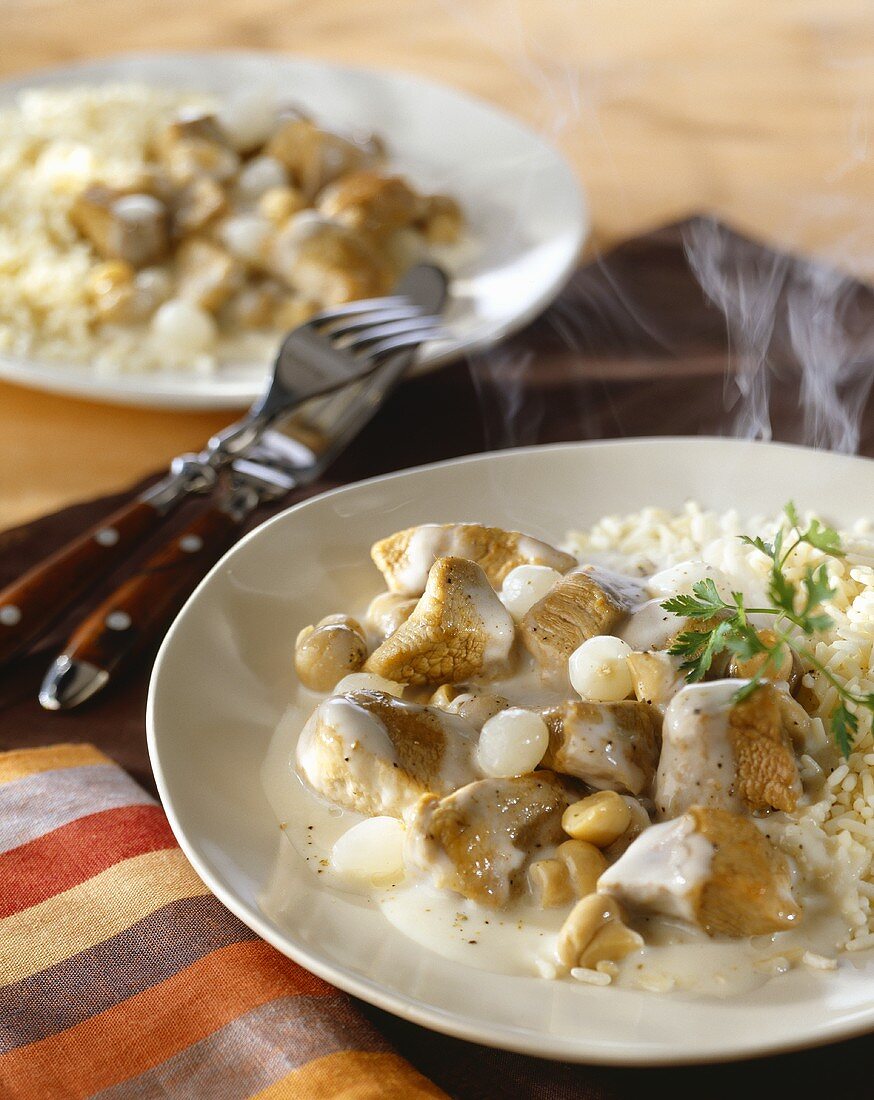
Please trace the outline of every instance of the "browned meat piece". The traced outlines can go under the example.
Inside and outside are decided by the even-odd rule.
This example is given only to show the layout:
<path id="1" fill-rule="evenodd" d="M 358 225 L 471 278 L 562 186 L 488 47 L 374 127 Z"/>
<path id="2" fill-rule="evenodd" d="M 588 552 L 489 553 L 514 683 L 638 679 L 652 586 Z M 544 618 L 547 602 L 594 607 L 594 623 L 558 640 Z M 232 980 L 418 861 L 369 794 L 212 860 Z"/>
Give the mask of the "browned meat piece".
<path id="1" fill-rule="evenodd" d="M 748 818 L 715 808 L 694 806 L 679 818 L 647 829 L 599 879 L 598 891 L 616 897 L 630 907 L 676 917 L 703 928 L 708 934 L 735 937 L 764 935 L 796 926 L 802 914 L 790 891 L 790 874 L 787 860 Z"/>
<path id="2" fill-rule="evenodd" d="M 300 191 L 295 188 L 284 186 L 270 188 L 262 194 L 257 203 L 259 213 L 276 225 L 280 226 L 287 222 L 293 215 L 305 208 L 306 203 Z"/>
<path id="3" fill-rule="evenodd" d="M 372 170 L 363 170 L 348 174 L 325 190 L 320 199 L 319 208 L 327 216 L 355 229 L 379 236 L 413 224 L 423 213 L 423 200 L 401 177 L 386 176 Z"/>
<path id="4" fill-rule="evenodd" d="M 176 183 L 187 183 L 199 177 L 208 177 L 220 181 L 227 181 L 239 170 L 240 158 L 231 146 L 216 117 L 210 113 L 187 109 L 159 133 L 154 144 L 156 153 Z"/>
<path id="5" fill-rule="evenodd" d="M 270 249 L 268 261 L 270 270 L 300 294 L 328 306 L 387 293 L 391 286 L 392 274 L 388 264 L 362 235 L 347 227 L 315 218 L 307 218 L 305 212 L 298 217 L 293 217 L 278 231 Z"/>
<path id="6" fill-rule="evenodd" d="M 550 771 L 538 771 L 520 777 L 478 780 L 442 798 L 432 794 L 422 797 L 408 826 L 406 859 L 409 864 L 428 873 L 438 887 L 453 890 L 470 899 L 493 908 L 503 907 L 526 886 L 526 868 L 545 848 L 562 841 L 561 815 L 578 794 Z"/>
<path id="7" fill-rule="evenodd" d="M 340 136 L 320 129 L 310 120 L 302 117 L 291 117 L 282 123 L 268 142 L 264 152 L 284 165 L 292 180 L 308 200 L 312 200 L 324 187 L 343 176 L 363 167 L 369 160 L 368 154 L 363 148 Z"/>
<path id="8" fill-rule="evenodd" d="M 172 282 L 168 274 L 160 268 L 146 268 L 137 273 L 130 265 L 120 261 L 107 261 L 95 266 L 89 273 L 87 287 L 101 321 L 114 324 L 134 324 L 146 321 L 171 294 Z"/>
<path id="9" fill-rule="evenodd" d="M 476 745 L 476 731 L 460 718 L 437 708 L 412 704 L 381 692 L 356 691 L 327 699 L 318 706 L 302 732 L 297 749 L 297 769 L 313 789 L 328 800 L 353 811 L 374 815 L 383 814 L 400 817 L 427 791 L 445 795 L 476 777 L 473 756 Z"/>
<path id="10" fill-rule="evenodd" d="M 199 231 L 227 210 L 227 201 L 224 189 L 214 179 L 207 177 L 199 177 L 190 181 L 178 192 L 173 207 L 173 227 L 175 235 L 179 237 Z"/>
<path id="11" fill-rule="evenodd" d="M 191 238 L 182 243 L 177 252 L 178 295 L 210 312 L 216 312 L 243 284 L 243 270 L 239 262 L 217 244 L 202 238 Z"/>
<path id="12" fill-rule="evenodd" d="M 545 680 L 558 685 L 566 683 L 568 658 L 587 638 L 611 633 L 640 598 L 642 590 L 633 580 L 592 566 L 569 573 L 556 583 L 550 592 L 527 612 L 520 625 L 521 637 L 526 647 L 539 664 Z"/>
<path id="13" fill-rule="evenodd" d="M 655 708 L 645 703 L 630 701 L 599 703 L 569 701 L 541 711 L 549 731 L 549 747 L 543 758 L 543 765 L 558 772 L 580 778 L 593 788 L 637 795 L 648 790 L 655 775 L 659 757 L 661 737 L 661 716 Z"/>
<path id="14" fill-rule="evenodd" d="M 156 262 L 165 256 L 169 245 L 168 212 L 164 204 L 150 194 L 131 194 L 99 184 L 89 185 L 75 200 L 70 211 L 70 218 L 75 228 L 87 238 L 102 258 L 122 260 L 136 269 Z"/>
<path id="15" fill-rule="evenodd" d="M 771 809 L 793 810 L 802 791 L 782 694 L 770 684 L 763 684 L 743 702 L 734 702 L 740 683 L 734 679 L 685 686 L 673 699 L 664 714 L 663 745 L 656 778 L 654 799 L 661 818 L 673 818 L 693 805 L 716 807 L 738 813 Z"/>
<path id="16" fill-rule="evenodd" d="M 449 555 L 474 561 L 482 568 L 493 587 L 499 588 L 509 572 L 518 565 L 531 564 L 548 566 L 564 573 L 577 563 L 574 558 L 537 539 L 521 533 L 477 524 L 427 524 L 400 531 L 374 544 L 371 550 L 371 557 L 385 579 L 390 591 L 407 595 L 420 595 L 424 589 L 429 570 L 438 557 Z"/>
<path id="17" fill-rule="evenodd" d="M 110 323 L 129 323 L 144 319 L 147 313 L 141 309 L 142 303 L 135 284 L 136 273 L 132 266 L 122 261 L 105 261 L 91 270 L 88 280 L 88 289 L 101 320 Z"/>
<path id="18" fill-rule="evenodd" d="M 477 676 L 496 676 L 506 671 L 514 638 L 513 620 L 498 598 L 480 567 L 467 559 L 444 557 L 438 559 L 431 568 L 424 594 L 407 620 L 372 653 L 364 668 L 397 682 L 417 685 L 458 683 Z"/>

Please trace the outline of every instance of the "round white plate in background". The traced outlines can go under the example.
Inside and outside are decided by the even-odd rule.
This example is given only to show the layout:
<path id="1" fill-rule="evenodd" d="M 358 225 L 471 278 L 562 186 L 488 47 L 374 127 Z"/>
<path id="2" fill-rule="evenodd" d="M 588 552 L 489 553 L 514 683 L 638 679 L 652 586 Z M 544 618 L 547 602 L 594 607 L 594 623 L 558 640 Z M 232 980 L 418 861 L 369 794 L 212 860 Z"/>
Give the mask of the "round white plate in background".
<path id="1" fill-rule="evenodd" d="M 131 81 L 229 95 L 236 90 L 265 87 L 283 100 L 298 103 L 326 127 L 373 131 L 386 138 L 392 166 L 423 187 L 448 192 L 461 202 L 471 229 L 471 246 L 455 271 L 448 320 L 453 339 L 421 349 L 420 369 L 434 366 L 503 338 L 536 316 L 560 290 L 577 261 L 589 224 L 587 207 L 575 175 L 557 150 L 517 120 L 463 93 L 408 74 L 352 68 L 271 53 L 221 52 L 129 55 L 39 72 L 0 84 L 0 107 L 11 103 L 24 88 Z M 39 388 L 118 403 L 191 409 L 237 407 L 250 403 L 260 392 L 270 363 L 230 363 L 208 378 L 187 372 L 135 375 L 99 376 L 80 366 L 0 356 L 0 377 Z"/>
<path id="2" fill-rule="evenodd" d="M 353 485 L 302 503 L 257 528 L 228 553 L 200 585 L 172 627 L 156 661 L 148 701 L 148 739 L 156 780 L 174 832 L 201 877 L 228 907 L 271 944 L 329 982 L 406 1019 L 469 1040 L 545 1057 L 610 1064 L 658 1064 L 721 1060 L 782 1051 L 842 1038 L 874 1028 L 874 959 L 871 952 L 843 956 L 836 972 L 796 969 L 750 992 L 722 1000 L 676 993 L 661 994 L 491 973 L 451 961 L 412 942 L 360 899 L 328 889 L 292 850 L 265 798 L 259 775 L 272 734 L 296 690 L 291 658 L 297 630 L 327 613 L 358 606 L 384 587 L 368 556 L 371 543 L 392 532 L 422 522 L 474 521 L 520 530 L 553 541 L 610 513 L 623 513 L 651 505 L 677 510 L 690 498 L 716 510 L 736 509 L 744 516 L 779 513 L 789 497 L 841 525 L 851 524 L 870 506 L 874 462 L 793 447 L 709 439 L 664 439 L 564 445 L 500 452 L 413 470 Z M 285 875 L 283 916 L 269 916 L 265 903 L 281 864 Z"/>

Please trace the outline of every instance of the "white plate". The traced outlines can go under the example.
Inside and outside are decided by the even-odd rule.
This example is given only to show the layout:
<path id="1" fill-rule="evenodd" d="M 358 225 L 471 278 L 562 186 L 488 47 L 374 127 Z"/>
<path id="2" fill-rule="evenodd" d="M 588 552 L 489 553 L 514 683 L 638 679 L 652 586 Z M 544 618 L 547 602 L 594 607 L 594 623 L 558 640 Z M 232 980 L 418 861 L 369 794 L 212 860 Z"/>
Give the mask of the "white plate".
<path id="1" fill-rule="evenodd" d="M 874 958 L 846 956 L 837 972 L 794 970 L 748 994 L 727 1000 L 593 987 L 475 971 L 418 947 L 358 900 L 330 892 L 296 856 L 288 862 L 289 914 L 279 923 L 266 914 L 259 900 L 269 890 L 282 837 L 262 790 L 258 774 L 275 726 L 295 690 L 290 658 L 297 628 L 323 614 L 356 604 L 382 587 L 368 557 L 370 543 L 392 531 L 426 521 L 474 520 L 514 528 L 552 540 L 605 514 L 657 505 L 676 510 L 690 497 L 719 510 L 735 507 L 744 514 L 777 513 L 789 497 L 845 525 L 870 506 L 873 462 L 790 447 L 708 439 L 664 439 L 567 445 L 512 451 L 458 460 L 360 483 L 303 503 L 258 528 L 226 555 L 190 599 L 161 648 L 150 687 L 147 735 L 156 778 L 173 830 L 201 877 L 244 922 L 283 952 L 335 985 L 402 1017 L 463 1038 L 544 1057 L 600 1063 L 657 1064 L 729 1059 L 790 1049 L 845 1037 L 874 1027 Z"/>
<path id="2" fill-rule="evenodd" d="M 454 339 L 422 349 L 421 366 L 434 366 L 503 338 L 536 316 L 560 290 L 577 260 L 589 224 L 587 208 L 573 173 L 558 151 L 512 117 L 462 93 L 407 74 L 351 68 L 268 53 L 219 53 L 131 55 L 36 73 L 0 85 L 0 106 L 10 103 L 23 87 L 131 81 L 227 94 L 242 88 L 265 86 L 309 109 L 317 120 L 340 129 L 372 130 L 386 137 L 393 164 L 421 186 L 449 192 L 460 200 L 468 216 L 474 239 L 470 256 L 458 265 L 449 320 Z M 209 378 L 181 372 L 152 375 L 98 377 L 79 366 L 0 357 L 0 377 L 39 388 L 118 403 L 191 409 L 236 407 L 250 403 L 260 392 L 267 364 L 231 363 Z"/>

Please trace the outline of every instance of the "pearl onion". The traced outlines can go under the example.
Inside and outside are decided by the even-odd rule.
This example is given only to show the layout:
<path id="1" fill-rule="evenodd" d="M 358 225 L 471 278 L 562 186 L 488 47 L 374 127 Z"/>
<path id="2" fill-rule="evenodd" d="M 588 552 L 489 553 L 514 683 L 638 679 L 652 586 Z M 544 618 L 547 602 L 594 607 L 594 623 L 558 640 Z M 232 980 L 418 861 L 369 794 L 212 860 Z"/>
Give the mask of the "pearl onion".
<path id="1" fill-rule="evenodd" d="M 477 763 L 485 774 L 492 777 L 507 777 L 532 772 L 540 762 L 548 746 L 549 738 L 546 724 L 537 714 L 518 708 L 508 708 L 486 721 L 482 728 L 477 748 Z"/>
<path id="2" fill-rule="evenodd" d="M 246 202 L 255 202 L 268 191 L 275 188 L 287 186 L 288 182 L 288 175 L 283 165 L 273 157 L 265 156 L 259 156 L 248 162 L 240 172 L 237 181 L 237 189 L 238 197 Z"/>
<path id="3" fill-rule="evenodd" d="M 375 816 L 352 826 L 332 845 L 331 864 L 338 873 L 349 877 L 369 879 L 403 874 L 404 826 L 398 819 L 386 816 Z"/>
<path id="4" fill-rule="evenodd" d="M 214 343 L 217 333 L 215 322 L 208 313 L 194 304 L 180 299 L 171 299 L 160 306 L 152 320 L 152 331 L 162 344 L 166 344 L 171 350 L 186 351 L 204 351 Z"/>
<path id="5" fill-rule="evenodd" d="M 333 694 L 341 694 L 354 691 L 379 691 L 399 698 L 403 696 L 405 685 L 387 679 L 376 674 L 359 672 L 349 674 L 342 678 L 333 689 Z"/>
<path id="6" fill-rule="evenodd" d="M 234 148 L 241 152 L 253 149 L 267 142 L 276 119 L 276 98 L 272 91 L 264 87 L 256 87 L 229 98 L 223 103 L 217 113 L 218 121 Z"/>
<path id="7" fill-rule="evenodd" d="M 272 229 L 271 223 L 266 219 L 255 215 L 241 214 L 226 219 L 219 228 L 219 235 L 223 244 L 233 256 L 248 262 L 259 262 Z"/>
<path id="8" fill-rule="evenodd" d="M 570 656 L 568 670 L 572 686 L 584 700 L 598 702 L 623 701 L 632 691 L 632 677 L 626 659 L 633 651 L 627 643 L 613 636 L 605 635 L 591 638 L 582 643 Z"/>
<path id="9" fill-rule="evenodd" d="M 503 582 L 501 593 L 501 600 L 514 619 L 519 620 L 540 600 L 545 596 L 557 581 L 561 579 L 561 573 L 547 566 L 525 564 L 514 568 L 508 573 Z"/>

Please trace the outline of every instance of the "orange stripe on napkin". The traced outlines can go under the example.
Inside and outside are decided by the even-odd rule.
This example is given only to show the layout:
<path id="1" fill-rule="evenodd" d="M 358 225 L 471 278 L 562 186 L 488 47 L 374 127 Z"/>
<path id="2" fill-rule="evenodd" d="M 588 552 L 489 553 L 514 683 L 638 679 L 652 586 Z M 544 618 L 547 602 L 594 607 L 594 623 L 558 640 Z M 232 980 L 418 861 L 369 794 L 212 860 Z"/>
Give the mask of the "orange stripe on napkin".
<path id="1" fill-rule="evenodd" d="M 262 941 L 250 941 L 222 948 L 159 984 L 133 996 L 122 1003 L 59 1034 L 15 1050 L 0 1058 L 0 1081 L 4 1081 L 4 1097 L 21 1098 L 58 1096 L 78 1100 L 142 1073 L 203 1038 L 250 1009 L 278 997 L 297 994 L 320 995 L 336 993 L 327 983 L 303 970 Z"/>
<path id="2" fill-rule="evenodd" d="M 86 765 L 100 764 L 111 765 L 112 761 L 90 744 L 75 744 L 66 743 L 47 747 L 6 751 L 0 754 L 0 784 L 14 781 L 37 773 Z"/>
<path id="3" fill-rule="evenodd" d="M 43 836 L 0 855 L 0 882 L 4 883 L 0 902 L 0 918 L 39 903 L 51 896 L 81 883 L 119 862 L 143 853 L 177 846 L 176 841 L 160 806 L 140 804 L 101 811 L 77 819 Z"/>
<path id="4" fill-rule="evenodd" d="M 145 854 L 122 862 L 72 889 L 58 894 L 37 905 L 0 920 L 0 982 L 7 984 L 54 965 L 119 933 L 157 909 L 173 901 L 209 893 L 180 850 L 175 848 Z"/>
<path id="5" fill-rule="evenodd" d="M 312 1060 L 254 1096 L 249 1100 L 324 1100 L 329 1097 L 333 1100 L 417 1100 L 421 1098 L 438 1098 L 446 1100 L 447 1094 L 429 1081 L 397 1054 L 385 1052 L 343 1051 Z"/>

